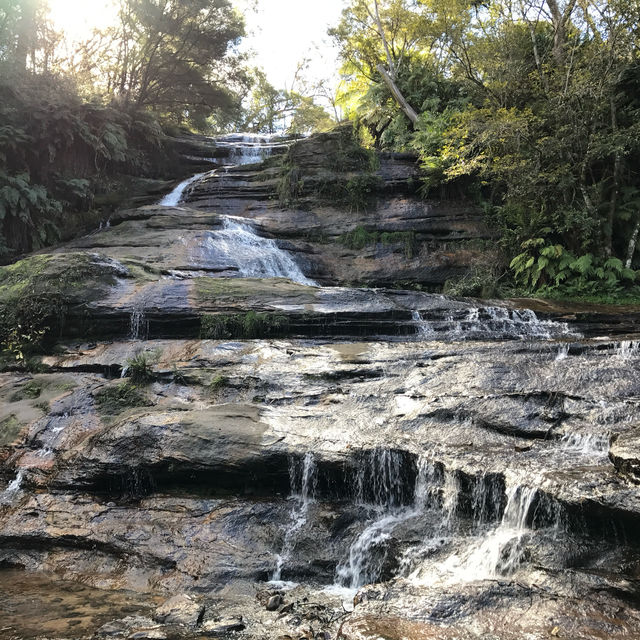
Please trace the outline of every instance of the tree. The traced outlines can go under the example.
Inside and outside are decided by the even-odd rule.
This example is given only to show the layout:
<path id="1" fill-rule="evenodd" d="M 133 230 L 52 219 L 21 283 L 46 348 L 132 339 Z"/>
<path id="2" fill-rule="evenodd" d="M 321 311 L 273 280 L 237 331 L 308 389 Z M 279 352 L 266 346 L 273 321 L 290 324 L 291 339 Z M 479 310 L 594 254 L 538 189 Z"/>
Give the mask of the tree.
<path id="1" fill-rule="evenodd" d="M 235 98 L 230 88 L 243 77 L 239 56 L 233 54 L 233 46 L 244 33 L 242 18 L 232 7 L 228 0 L 121 0 L 118 27 L 111 30 L 111 47 L 115 49 L 108 78 L 107 92 L 122 103 L 140 108 L 150 107 L 159 112 L 170 114 L 177 120 L 193 118 L 195 114 L 209 114 L 215 108 L 230 108 Z"/>
<path id="2" fill-rule="evenodd" d="M 407 98 L 401 82 L 402 75 L 408 65 L 412 56 L 420 55 L 429 50 L 427 26 L 422 18 L 419 6 L 414 0 L 355 0 L 343 12 L 341 22 L 329 32 L 340 47 L 340 54 L 344 64 L 343 70 L 347 76 L 362 76 L 373 83 L 383 83 L 402 111 L 413 125 L 417 124 L 418 114 Z"/>

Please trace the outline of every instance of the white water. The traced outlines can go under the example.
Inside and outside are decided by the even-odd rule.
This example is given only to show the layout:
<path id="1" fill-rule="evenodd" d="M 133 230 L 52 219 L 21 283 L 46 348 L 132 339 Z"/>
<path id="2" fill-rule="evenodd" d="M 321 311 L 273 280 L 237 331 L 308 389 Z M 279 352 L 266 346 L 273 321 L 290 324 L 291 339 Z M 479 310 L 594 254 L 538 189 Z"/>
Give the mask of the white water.
<path id="1" fill-rule="evenodd" d="M 185 190 L 191 185 L 207 174 L 205 173 L 199 173 L 194 175 L 180 183 L 175 189 L 161 199 L 158 204 L 161 206 L 177 206 L 182 200 Z"/>
<path id="2" fill-rule="evenodd" d="M 249 224 L 238 219 L 224 216 L 223 229 L 207 234 L 202 251 L 202 256 L 205 261 L 209 255 L 212 261 L 222 261 L 230 267 L 235 269 L 240 277 L 271 278 L 283 277 L 307 286 L 317 286 L 314 281 L 306 277 L 290 255 L 285 251 L 279 248 L 275 240 L 259 237 Z"/>
<path id="3" fill-rule="evenodd" d="M 428 460 L 419 460 L 413 495 L 413 505 L 403 505 L 403 483 L 402 474 L 403 458 L 399 453 L 385 449 L 377 449 L 366 454 L 360 462 L 356 478 L 356 502 L 371 507 L 375 515 L 364 529 L 351 544 L 347 556 L 336 566 L 335 587 L 353 590 L 379 578 L 386 556 L 383 546 L 398 525 L 418 515 L 435 497 L 434 487 L 437 481 L 437 470 Z"/>
<path id="4" fill-rule="evenodd" d="M 132 340 L 146 339 L 149 327 L 148 322 L 145 317 L 145 309 L 143 303 L 141 303 L 131 311 L 130 320 L 130 329 L 129 338 Z"/>
<path id="5" fill-rule="evenodd" d="M 569 353 L 569 345 L 570 344 L 566 343 L 558 346 L 558 350 L 557 354 L 555 358 L 556 361 L 561 361 L 567 358 Z"/>
<path id="6" fill-rule="evenodd" d="M 614 353 L 617 357 L 623 359 L 628 359 L 636 357 L 640 354 L 640 341 L 625 340 L 615 344 Z"/>
<path id="7" fill-rule="evenodd" d="M 416 563 L 415 558 L 425 554 L 424 550 L 434 550 L 438 545 L 432 540 L 426 540 L 422 549 L 413 550 L 414 562 L 405 564 L 415 567 L 407 577 L 416 584 L 453 584 L 497 578 L 513 574 L 524 560 L 526 543 L 533 532 L 529 524 L 538 489 L 523 485 L 516 485 L 507 489 L 507 503 L 500 523 L 485 531 L 484 535 L 478 535 L 481 530 L 471 538 L 463 538 L 456 544 L 454 550 L 437 563 L 427 555 L 426 560 Z"/>
<path id="8" fill-rule="evenodd" d="M 15 494 L 19 492 L 22 486 L 23 480 L 24 482 L 25 470 L 23 469 L 19 469 L 16 476 L 0 494 L 0 504 L 9 504 L 14 498 Z"/>
<path id="9" fill-rule="evenodd" d="M 610 437 L 608 434 L 588 433 L 572 433 L 562 437 L 560 441 L 560 446 L 562 450 L 571 453 L 575 453 L 592 459 L 607 458 L 610 445 Z"/>
<path id="10" fill-rule="evenodd" d="M 307 522 L 309 507 L 313 501 L 317 482 L 317 470 L 314 457 L 311 452 L 307 452 L 299 467 L 299 463 L 294 459 L 290 460 L 289 469 L 290 483 L 294 504 L 292 508 L 282 548 L 276 559 L 276 567 L 270 579 L 274 583 L 281 582 L 282 572 L 290 558 L 295 545 L 295 541 L 298 533 Z"/>
<path id="11" fill-rule="evenodd" d="M 418 311 L 412 311 L 412 318 L 420 337 L 424 339 L 431 339 L 435 338 L 453 340 L 478 339 L 511 339 L 515 340 L 530 339 L 548 339 L 575 335 L 566 323 L 539 319 L 533 310 L 525 309 L 509 309 L 501 307 L 473 307 L 461 312 L 451 312 L 445 321 L 431 321 L 423 319 Z"/>

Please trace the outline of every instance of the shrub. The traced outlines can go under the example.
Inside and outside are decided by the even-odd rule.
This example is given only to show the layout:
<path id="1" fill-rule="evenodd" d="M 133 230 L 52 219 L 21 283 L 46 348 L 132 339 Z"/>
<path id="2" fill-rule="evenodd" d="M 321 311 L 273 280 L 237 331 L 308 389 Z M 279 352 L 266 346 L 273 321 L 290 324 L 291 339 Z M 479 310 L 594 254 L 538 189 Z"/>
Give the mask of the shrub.
<path id="1" fill-rule="evenodd" d="M 154 377 L 152 366 L 152 355 L 142 352 L 128 359 L 127 359 L 124 371 L 125 377 L 129 377 L 133 383 L 145 383 L 151 381 Z"/>
<path id="2" fill-rule="evenodd" d="M 284 334 L 289 323 L 285 316 L 261 312 L 250 311 L 244 314 L 209 314 L 202 317 L 201 322 L 201 337 L 207 339 L 244 338 L 252 338 L 271 337 Z"/>

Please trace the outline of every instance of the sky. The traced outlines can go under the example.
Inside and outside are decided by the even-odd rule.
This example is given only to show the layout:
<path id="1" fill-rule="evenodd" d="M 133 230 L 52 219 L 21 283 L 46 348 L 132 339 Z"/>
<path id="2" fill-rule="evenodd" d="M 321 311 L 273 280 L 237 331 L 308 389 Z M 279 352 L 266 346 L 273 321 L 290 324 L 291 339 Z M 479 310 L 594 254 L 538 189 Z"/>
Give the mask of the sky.
<path id="1" fill-rule="evenodd" d="M 290 88 L 298 63 L 307 57 L 312 59 L 309 69 L 309 75 L 316 79 L 335 78 L 337 66 L 337 53 L 327 34 L 327 29 L 337 24 L 346 0 L 257 0 L 257 11 L 244 11 L 247 23 L 248 36 L 242 46 L 257 51 L 256 62 L 263 67 L 270 82 L 278 88 Z M 251 0 L 237 0 L 237 5 L 242 9 L 241 2 L 251 4 Z"/>
<path id="2" fill-rule="evenodd" d="M 312 59 L 307 76 L 313 80 L 326 78 L 335 82 L 337 65 L 335 49 L 326 34 L 328 26 L 336 25 L 347 0 L 231 0 L 245 14 L 248 35 L 241 45 L 242 51 L 255 51 L 254 64 L 263 68 L 270 82 L 278 88 L 290 88 L 298 63 L 307 57 Z M 64 29 L 71 39 L 80 39 L 95 26 L 105 26 L 114 20 L 116 10 L 112 0 L 49 0 L 52 17 L 57 28 Z"/>

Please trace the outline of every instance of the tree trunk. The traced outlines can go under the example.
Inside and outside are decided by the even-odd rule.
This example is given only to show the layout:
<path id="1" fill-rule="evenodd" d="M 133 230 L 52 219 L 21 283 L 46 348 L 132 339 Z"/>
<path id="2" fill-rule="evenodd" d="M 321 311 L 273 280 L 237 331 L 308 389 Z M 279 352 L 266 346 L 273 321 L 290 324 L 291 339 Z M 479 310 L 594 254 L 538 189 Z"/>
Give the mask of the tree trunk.
<path id="1" fill-rule="evenodd" d="M 605 255 L 610 257 L 612 253 L 613 235 L 613 227 L 617 205 L 618 195 L 619 191 L 621 163 L 621 153 L 619 148 L 616 148 L 614 156 L 613 181 L 608 213 L 605 225 L 604 241 L 605 243 L 604 247 Z M 612 96 L 610 103 L 611 111 L 611 120 L 612 134 L 616 137 L 618 132 L 615 100 Z"/>
<path id="2" fill-rule="evenodd" d="M 387 85 L 393 96 L 405 114 L 407 116 L 414 126 L 417 124 L 418 116 L 416 112 L 406 100 L 394 81 L 382 64 L 378 64 L 377 69 L 386 85 Z"/>
<path id="3" fill-rule="evenodd" d="M 640 215 L 637 220 L 629 242 L 625 267 L 630 270 L 632 264 L 633 258 L 635 251 L 640 230 Z"/>
<path id="4" fill-rule="evenodd" d="M 29 54 L 34 55 L 35 45 L 37 37 L 36 28 L 36 17 L 38 0 L 23 0 L 21 4 L 21 13 L 18 28 L 18 36 L 15 51 L 15 64 L 18 69 L 23 70 L 27 70 L 27 59 Z"/>

